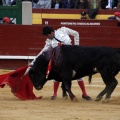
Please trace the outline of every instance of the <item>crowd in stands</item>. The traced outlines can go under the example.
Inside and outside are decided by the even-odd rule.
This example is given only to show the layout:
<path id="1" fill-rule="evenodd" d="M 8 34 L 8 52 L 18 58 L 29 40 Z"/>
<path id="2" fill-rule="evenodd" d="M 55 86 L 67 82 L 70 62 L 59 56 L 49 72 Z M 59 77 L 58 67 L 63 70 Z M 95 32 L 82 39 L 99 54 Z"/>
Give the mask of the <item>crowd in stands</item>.
<path id="1" fill-rule="evenodd" d="M 6 6 L 15 5 L 16 5 L 16 0 L 0 0 L 0 5 Z M 31 1 L 32 3 L 32 0 L 20 0 L 23 1 Z"/>
<path id="2" fill-rule="evenodd" d="M 56 8 L 54 9 L 64 8 L 79 9 L 85 9 L 92 8 L 107 9 L 117 9 L 118 5 L 119 3 L 120 5 L 120 0 L 33 0 L 33 8 Z"/>
<path id="3" fill-rule="evenodd" d="M 45 8 L 49 9 L 52 8 L 56 9 L 63 8 L 80 9 L 87 9 L 92 8 L 92 9 L 96 8 L 103 9 L 120 9 L 120 0 L 21 0 L 24 1 L 31 1 L 32 3 L 33 8 Z M 3 6 L 8 5 L 6 6 L 10 5 L 14 5 L 16 4 L 16 0 L 1 0 L 0 3 L 0 5 L 5 5 Z"/>

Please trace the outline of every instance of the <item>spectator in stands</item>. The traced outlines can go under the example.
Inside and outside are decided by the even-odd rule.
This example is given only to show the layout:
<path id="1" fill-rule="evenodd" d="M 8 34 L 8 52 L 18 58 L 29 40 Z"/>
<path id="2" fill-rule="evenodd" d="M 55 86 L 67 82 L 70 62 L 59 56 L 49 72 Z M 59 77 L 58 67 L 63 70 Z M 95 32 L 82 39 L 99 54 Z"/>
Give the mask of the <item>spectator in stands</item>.
<path id="1" fill-rule="evenodd" d="M 112 9 L 112 0 L 108 0 L 108 6 L 107 4 L 106 9 Z"/>
<path id="2" fill-rule="evenodd" d="M 33 0 L 32 3 L 32 7 L 34 8 L 38 8 L 38 5 L 37 4 L 39 0 Z"/>
<path id="3" fill-rule="evenodd" d="M 13 21 L 14 19 L 13 19 L 12 18 L 10 19 L 9 17 L 5 17 L 2 19 L 2 22 L 3 24 L 15 24 Z M 12 19 L 12 20 L 11 20 Z"/>
<path id="4" fill-rule="evenodd" d="M 75 0 L 62 0 L 62 8 L 74 8 L 75 4 Z"/>
<path id="5" fill-rule="evenodd" d="M 118 0 L 108 0 L 108 6 L 107 4 L 106 9 L 117 9 Z"/>
<path id="6" fill-rule="evenodd" d="M 86 12 L 81 12 L 81 19 L 87 19 L 86 14 Z"/>
<path id="7" fill-rule="evenodd" d="M 46 8 L 50 9 L 51 8 L 52 0 L 39 0 L 38 3 L 37 3 L 39 8 Z"/>
<path id="8" fill-rule="evenodd" d="M 99 9 L 101 5 L 100 0 L 88 0 L 89 2 L 89 8 L 92 9 Z"/>
<path id="9" fill-rule="evenodd" d="M 10 24 L 10 18 L 6 17 L 4 17 L 3 20 L 3 24 Z"/>
<path id="10" fill-rule="evenodd" d="M 16 5 L 16 0 L 3 0 L 3 2 L 4 6 L 8 5 L 6 6 L 12 5 Z M 32 3 L 32 0 L 21 0 L 24 1 L 31 1 Z"/>
<path id="11" fill-rule="evenodd" d="M 114 8 L 112 9 L 117 9 L 117 6 L 120 0 L 114 0 L 114 3 L 112 7 Z"/>
<path id="12" fill-rule="evenodd" d="M 16 5 L 16 0 L 12 0 L 10 3 L 10 5 Z"/>
<path id="13" fill-rule="evenodd" d="M 109 17 L 108 20 L 117 20 L 118 22 L 118 27 L 120 27 L 120 12 L 116 12 L 115 11 L 114 16 Z"/>
<path id="14" fill-rule="evenodd" d="M 120 10 L 120 0 L 119 1 L 117 5 L 117 9 Z"/>
<path id="15" fill-rule="evenodd" d="M 0 0 L 0 5 L 4 5 L 3 4 L 2 0 Z"/>
<path id="16" fill-rule="evenodd" d="M 51 8 L 53 8 L 58 9 L 62 7 L 62 1 L 60 0 L 52 0 L 52 4 Z"/>
<path id="17" fill-rule="evenodd" d="M 76 0 L 75 3 L 75 7 L 73 8 L 82 9 L 88 9 L 89 8 L 89 4 L 88 0 Z"/>
<path id="18" fill-rule="evenodd" d="M 116 18 L 116 19 L 118 22 L 118 27 L 120 27 L 120 12 L 115 12 L 114 14 Z"/>
<path id="19" fill-rule="evenodd" d="M 102 9 L 106 9 L 106 7 L 108 4 L 108 0 L 101 0 L 101 7 Z"/>
<path id="20" fill-rule="evenodd" d="M 1 0 L 3 6 L 6 6 L 6 1 L 5 0 Z"/>
<path id="21" fill-rule="evenodd" d="M 1 0 L 3 6 L 5 6 L 9 5 L 9 4 L 11 0 Z"/>
<path id="22" fill-rule="evenodd" d="M 0 19 L 0 24 L 4 23 L 3 22 L 3 19 L 1 17 Z"/>

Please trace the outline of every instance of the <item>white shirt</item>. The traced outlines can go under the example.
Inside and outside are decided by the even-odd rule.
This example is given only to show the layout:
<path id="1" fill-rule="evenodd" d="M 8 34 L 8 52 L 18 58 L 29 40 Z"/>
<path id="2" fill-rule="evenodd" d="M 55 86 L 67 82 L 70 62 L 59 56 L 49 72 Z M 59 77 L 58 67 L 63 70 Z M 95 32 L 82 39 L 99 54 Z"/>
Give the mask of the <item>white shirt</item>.
<path id="1" fill-rule="evenodd" d="M 46 43 L 44 47 L 37 56 L 31 63 L 31 65 L 33 65 L 35 60 L 36 60 L 36 58 L 44 52 L 48 50 L 50 49 L 48 48 L 50 48 L 53 47 L 51 48 L 57 47 L 59 42 L 55 39 L 56 38 L 62 42 L 62 44 L 67 45 L 72 45 L 71 41 L 72 41 L 70 37 L 68 36 L 70 35 L 74 37 L 74 45 L 79 45 L 79 33 L 76 31 L 66 27 L 62 27 L 60 28 L 56 30 L 55 29 L 55 38 L 52 39 L 48 39 L 47 38 Z"/>

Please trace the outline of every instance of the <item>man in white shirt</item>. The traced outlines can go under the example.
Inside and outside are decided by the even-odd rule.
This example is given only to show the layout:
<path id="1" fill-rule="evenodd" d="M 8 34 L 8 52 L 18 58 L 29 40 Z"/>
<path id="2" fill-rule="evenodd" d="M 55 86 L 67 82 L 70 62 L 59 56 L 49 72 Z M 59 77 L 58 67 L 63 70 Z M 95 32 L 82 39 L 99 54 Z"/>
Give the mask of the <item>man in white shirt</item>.
<path id="1" fill-rule="evenodd" d="M 52 2 L 51 4 L 52 1 L 51 0 L 40 0 L 37 2 L 38 8 L 41 8 L 50 9 L 51 7 Z"/>
<path id="2" fill-rule="evenodd" d="M 36 60 L 36 58 L 44 52 L 48 50 L 52 47 L 53 48 L 57 46 L 58 46 L 59 42 L 60 42 L 65 45 L 72 45 L 71 41 L 72 41 L 70 37 L 69 37 L 70 35 L 74 37 L 74 45 L 79 45 L 79 33 L 76 31 L 66 27 L 62 27 L 56 30 L 55 31 L 52 27 L 48 26 L 45 26 L 43 29 L 43 35 L 47 36 L 46 43 L 44 47 L 34 60 L 32 61 L 30 65 L 33 65 L 35 60 Z M 78 81 L 78 85 L 79 85 L 82 91 L 82 98 L 86 99 L 87 100 L 91 100 L 91 97 L 88 96 L 86 92 L 85 85 L 84 87 L 84 82 L 82 78 L 81 77 Z M 54 88 L 53 86 L 54 91 L 53 96 L 52 95 L 51 99 L 56 99 L 57 97 L 57 91 L 59 86 L 59 82 L 55 81 L 54 82 Z M 31 67 L 27 68 L 30 69 L 30 68 Z"/>

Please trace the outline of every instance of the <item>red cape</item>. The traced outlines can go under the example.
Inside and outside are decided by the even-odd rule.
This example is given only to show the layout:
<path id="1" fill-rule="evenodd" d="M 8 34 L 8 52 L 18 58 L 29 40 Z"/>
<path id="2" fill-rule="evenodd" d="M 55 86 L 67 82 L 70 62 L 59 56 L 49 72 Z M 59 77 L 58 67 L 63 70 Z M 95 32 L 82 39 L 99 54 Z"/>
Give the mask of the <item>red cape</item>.
<path id="1" fill-rule="evenodd" d="M 36 99 L 40 99 L 43 97 L 39 96 L 41 97 L 36 97 L 34 93 L 33 92 L 33 85 L 29 77 L 27 76 L 29 75 L 27 75 L 22 78 L 22 77 L 24 74 L 28 66 L 23 67 L 17 69 L 17 70 L 6 74 L 0 75 L 0 87 L 3 88 L 6 84 L 11 87 L 11 92 L 17 97 L 22 100 L 27 100 Z"/>

